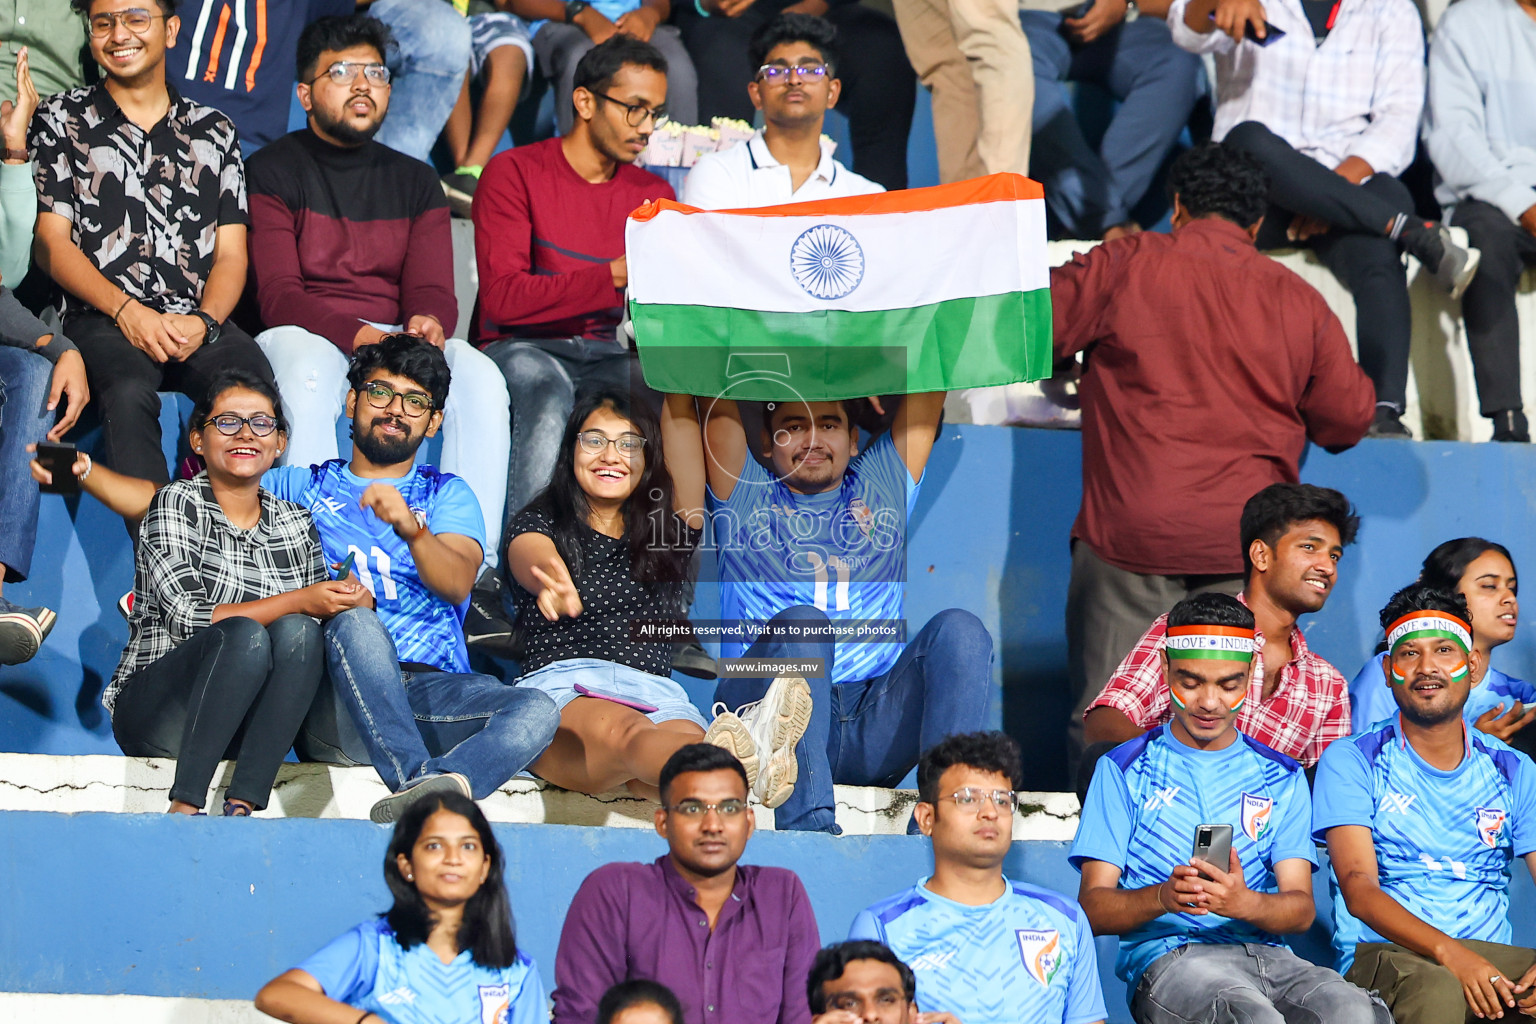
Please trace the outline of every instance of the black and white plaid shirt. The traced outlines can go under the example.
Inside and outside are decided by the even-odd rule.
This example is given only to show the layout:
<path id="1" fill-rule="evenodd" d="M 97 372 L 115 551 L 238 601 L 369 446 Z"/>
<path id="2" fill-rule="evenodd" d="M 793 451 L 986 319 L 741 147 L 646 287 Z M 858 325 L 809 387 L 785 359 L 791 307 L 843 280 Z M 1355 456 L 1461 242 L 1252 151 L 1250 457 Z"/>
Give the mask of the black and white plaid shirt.
<path id="1" fill-rule="evenodd" d="M 38 107 L 30 127 L 39 210 L 63 216 L 71 222 L 73 240 L 98 271 L 130 295 L 160 312 L 188 313 L 198 308 L 213 261 L 215 237 L 220 226 L 248 223 L 244 170 L 234 125 L 223 113 L 183 98 L 170 88 L 170 108 L 161 121 L 146 132 L 123 114 L 103 84 L 46 97 Z M 69 297 L 65 309 L 82 307 L 77 299 Z"/>
<path id="2" fill-rule="evenodd" d="M 216 500 L 205 472 L 192 479 L 174 482 L 156 494 L 141 527 L 137 551 L 130 639 L 102 702 L 110 713 L 120 691 L 136 672 L 148 666 L 211 623 L 215 606 L 253 601 L 299 589 L 328 578 L 318 534 L 306 508 L 261 491 L 261 519 L 248 531 L 231 525 Z"/>

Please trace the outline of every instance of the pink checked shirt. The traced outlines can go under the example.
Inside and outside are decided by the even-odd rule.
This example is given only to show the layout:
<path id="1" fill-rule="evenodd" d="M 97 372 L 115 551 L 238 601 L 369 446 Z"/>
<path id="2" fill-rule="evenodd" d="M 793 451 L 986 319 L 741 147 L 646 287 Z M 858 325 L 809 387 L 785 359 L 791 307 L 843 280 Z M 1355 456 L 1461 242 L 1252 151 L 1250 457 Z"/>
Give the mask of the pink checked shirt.
<path id="1" fill-rule="evenodd" d="M 1246 703 L 1237 715 L 1237 730 L 1310 767 L 1316 764 L 1328 744 L 1351 733 L 1350 707 L 1345 680 L 1333 666 L 1310 650 L 1299 627 L 1291 632 L 1292 660 L 1281 668 L 1279 683 L 1267 700 L 1262 699 L 1265 675 L 1262 653 L 1263 633 L 1258 631 L 1258 664 Z M 1124 659 L 1089 709 L 1103 705 L 1120 711 L 1139 727 L 1147 730 L 1172 718 L 1168 689 L 1162 671 L 1160 655 L 1165 643 L 1167 615 L 1158 618 Z"/>

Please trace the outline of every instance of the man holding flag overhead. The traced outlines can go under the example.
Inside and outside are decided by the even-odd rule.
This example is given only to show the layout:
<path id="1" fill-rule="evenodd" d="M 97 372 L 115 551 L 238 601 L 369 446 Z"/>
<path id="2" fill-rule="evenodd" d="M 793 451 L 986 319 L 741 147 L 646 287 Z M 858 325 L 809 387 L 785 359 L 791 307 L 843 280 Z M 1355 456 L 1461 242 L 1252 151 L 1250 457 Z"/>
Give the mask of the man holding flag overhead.
<path id="1" fill-rule="evenodd" d="M 915 765 L 920 753 L 948 736 L 986 727 L 993 641 L 976 615 L 955 608 L 942 611 L 920 629 L 908 629 L 903 616 L 906 529 L 936 437 L 946 390 L 1039 378 L 1049 372 L 1050 303 L 1040 187 L 1018 175 L 999 175 L 955 185 L 731 212 L 707 212 L 669 202 L 648 204 L 632 216 L 626 239 L 631 271 L 631 315 L 648 385 L 699 401 L 668 401 L 669 414 L 703 421 L 703 444 L 689 453 L 669 444 L 667 462 L 674 476 L 705 473 L 718 553 L 725 655 L 821 660 L 821 673 L 806 673 L 813 695 L 811 725 L 796 749 L 798 786 L 777 812 L 777 828 L 836 831 L 832 784 L 893 786 Z M 890 431 L 863 445 L 846 403 L 862 395 L 902 395 Z M 752 704 L 768 691 L 765 678 L 724 678 L 715 696 L 754 725 Z M 767 401 L 762 430 L 748 430 L 737 404 L 741 400 Z"/>

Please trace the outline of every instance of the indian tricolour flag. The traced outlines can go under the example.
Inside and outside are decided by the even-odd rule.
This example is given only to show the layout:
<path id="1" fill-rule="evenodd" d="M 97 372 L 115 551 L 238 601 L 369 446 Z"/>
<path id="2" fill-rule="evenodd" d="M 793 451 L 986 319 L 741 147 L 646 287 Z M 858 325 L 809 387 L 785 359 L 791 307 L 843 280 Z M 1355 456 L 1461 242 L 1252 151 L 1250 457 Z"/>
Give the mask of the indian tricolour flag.
<path id="1" fill-rule="evenodd" d="M 762 400 L 823 400 L 999 385 L 1049 376 L 1052 336 L 1043 193 L 1039 184 L 1017 174 L 998 174 L 943 186 L 756 209 L 705 211 L 670 201 L 649 202 L 631 215 L 626 231 L 631 317 L 647 383 L 659 391 Z"/>

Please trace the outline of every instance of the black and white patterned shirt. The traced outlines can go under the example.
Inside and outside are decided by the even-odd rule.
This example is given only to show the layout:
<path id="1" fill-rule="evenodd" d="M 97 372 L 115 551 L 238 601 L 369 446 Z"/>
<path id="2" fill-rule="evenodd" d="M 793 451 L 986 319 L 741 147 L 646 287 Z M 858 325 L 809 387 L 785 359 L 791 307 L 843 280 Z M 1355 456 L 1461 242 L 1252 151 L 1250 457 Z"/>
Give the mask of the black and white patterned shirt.
<path id="1" fill-rule="evenodd" d="M 103 84 L 50 96 L 39 105 L 30 128 L 39 209 L 71 220 L 73 241 L 104 276 L 144 304 L 162 312 L 187 313 L 197 309 L 213 262 L 216 234 L 221 225 L 248 224 L 245 177 L 234 123 L 218 111 L 182 98 L 169 86 L 170 106 L 165 117 L 147 132 L 126 117 Z M 72 297 L 65 297 L 66 310 L 84 305 Z"/>
<path id="2" fill-rule="evenodd" d="M 299 589 L 328 578 L 320 541 L 307 509 L 261 490 L 261 517 L 255 528 L 239 529 L 225 517 L 204 471 L 193 479 L 173 482 L 156 494 L 142 523 L 137 549 L 130 638 L 102 702 L 110 713 L 120 691 L 134 673 L 159 659 L 211 623 L 215 606 L 254 601 Z"/>

